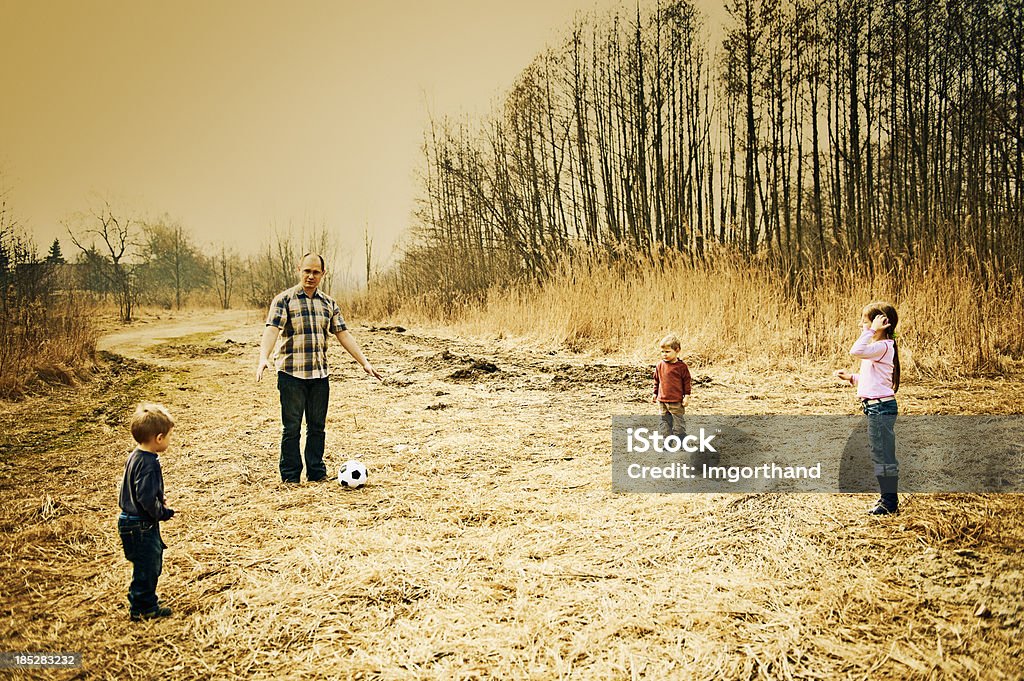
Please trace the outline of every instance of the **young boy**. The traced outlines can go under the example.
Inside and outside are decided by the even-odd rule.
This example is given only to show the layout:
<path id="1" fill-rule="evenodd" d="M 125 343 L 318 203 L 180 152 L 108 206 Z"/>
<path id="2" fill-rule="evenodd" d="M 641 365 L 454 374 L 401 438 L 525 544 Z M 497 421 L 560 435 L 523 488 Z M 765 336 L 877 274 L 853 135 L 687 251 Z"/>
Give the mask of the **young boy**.
<path id="1" fill-rule="evenodd" d="M 165 547 L 160 534 L 159 523 L 172 517 L 175 511 L 165 505 L 164 484 L 158 455 L 167 450 L 175 423 L 166 408 L 159 404 L 143 403 L 138 406 L 131 420 L 131 432 L 138 446 L 127 459 L 120 491 L 118 529 L 125 556 L 133 565 L 133 574 L 128 594 L 131 620 L 136 621 L 170 616 L 173 612 L 169 607 L 161 606 L 156 595 L 157 582 L 162 570 L 162 554 Z"/>
<path id="2" fill-rule="evenodd" d="M 682 344 L 674 334 L 669 334 L 659 342 L 662 359 L 654 369 L 654 401 L 660 405 L 661 423 L 659 430 L 664 436 L 675 435 L 680 438 L 685 435 L 685 424 L 684 415 L 691 391 L 691 378 L 687 365 L 677 357 Z"/>

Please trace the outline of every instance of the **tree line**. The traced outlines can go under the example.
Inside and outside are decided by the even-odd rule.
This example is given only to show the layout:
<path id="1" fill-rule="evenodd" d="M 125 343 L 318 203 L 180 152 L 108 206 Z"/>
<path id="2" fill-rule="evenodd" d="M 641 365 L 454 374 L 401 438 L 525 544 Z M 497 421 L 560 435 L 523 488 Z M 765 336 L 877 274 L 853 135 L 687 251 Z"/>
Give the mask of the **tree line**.
<path id="1" fill-rule="evenodd" d="M 476 293 L 501 280 L 543 278 L 565 254 L 577 248 L 653 252 L 669 249 L 699 260 L 720 244 L 779 264 L 791 277 L 851 258 L 867 267 L 898 268 L 911 261 L 931 258 L 966 263 L 994 284 L 1018 274 L 1024 258 L 1024 195 L 1024 11 L 1017 0 L 727 0 L 728 23 L 720 46 L 710 45 L 699 10 L 688 0 L 671 0 L 642 11 L 578 19 L 561 44 L 540 54 L 524 69 L 496 111 L 481 121 L 447 118 L 433 121 L 424 137 L 417 235 L 395 275 L 406 290 Z"/>
<path id="2" fill-rule="evenodd" d="M 69 265 L 71 286 L 94 297 L 116 301 L 121 321 L 130 321 L 139 303 L 178 310 L 198 296 L 204 304 L 214 303 L 224 309 L 240 304 L 264 309 L 278 292 L 296 284 L 296 262 L 305 251 L 314 250 L 334 259 L 336 250 L 335 241 L 324 225 L 279 231 L 260 247 L 256 254 L 243 256 L 225 244 L 201 247 L 186 227 L 166 214 L 154 219 L 137 218 L 107 201 L 68 221 L 68 235 L 77 252 Z M 328 291 L 331 283 L 329 272 L 323 285 Z M 50 249 L 59 248 L 59 240 Z"/>
<path id="3" fill-rule="evenodd" d="M 58 295 L 81 304 L 110 302 L 116 305 L 120 321 L 132 321 L 140 304 L 178 310 L 190 303 L 227 309 L 239 305 L 266 308 L 277 293 L 296 284 L 296 266 L 302 254 L 310 250 L 322 253 L 331 264 L 338 262 L 337 242 L 325 225 L 278 230 L 253 254 L 243 256 L 225 244 L 201 246 L 188 228 L 167 214 L 154 218 L 140 218 L 106 200 L 66 221 L 67 239 L 74 249 L 66 255 L 59 239 L 54 239 L 45 256 L 39 254 L 37 244 L 19 228 L 5 200 L 0 206 L 0 274 L 0 304 L 6 318 L 15 309 L 28 314 Z M 329 291 L 338 274 L 330 269 L 321 285 Z M 373 243 L 367 238 L 367 250 Z"/>
<path id="4" fill-rule="evenodd" d="M 332 266 L 339 261 L 338 242 L 324 224 L 279 229 L 251 255 L 243 256 L 224 244 L 202 246 L 182 223 L 166 214 L 153 218 L 143 218 L 106 200 L 66 220 L 67 240 L 74 248 L 66 254 L 59 238 L 53 240 L 44 256 L 15 214 L 9 202 L 10 191 L 0 181 L 0 332 L 5 340 L 0 346 L 0 398 L 17 397 L 38 380 L 71 383 L 90 374 L 96 363 L 95 348 L 100 327 L 93 322 L 97 305 L 115 304 L 121 322 L 131 322 L 140 304 L 178 310 L 191 304 L 200 307 L 218 306 L 226 309 L 240 304 L 265 309 L 277 293 L 296 284 L 299 256 L 308 251 L 320 252 Z M 330 268 L 320 285 L 329 292 L 338 278 L 337 272 Z M 370 272 L 372 241 L 366 236 L 366 272 Z"/>
<path id="5" fill-rule="evenodd" d="M 87 309 L 60 293 L 63 258 L 58 243 L 45 258 L 39 256 L 34 242 L 25 234 L 8 201 L 8 192 L 0 182 L 0 334 L 3 338 L 0 348 L 0 398 L 19 396 L 38 378 L 69 383 L 86 374 L 94 359 L 96 336 L 95 328 L 89 322 Z"/>

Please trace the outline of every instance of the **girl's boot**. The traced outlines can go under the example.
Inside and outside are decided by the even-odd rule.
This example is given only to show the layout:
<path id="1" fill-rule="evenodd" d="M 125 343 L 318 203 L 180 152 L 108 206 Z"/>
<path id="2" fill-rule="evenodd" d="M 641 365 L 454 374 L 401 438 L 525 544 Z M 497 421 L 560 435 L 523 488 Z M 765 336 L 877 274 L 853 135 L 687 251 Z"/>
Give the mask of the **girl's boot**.
<path id="1" fill-rule="evenodd" d="M 876 503 L 875 507 L 869 512 L 872 515 L 888 515 L 898 513 L 898 476 L 879 476 L 877 479 L 881 492 L 881 497 Z"/>

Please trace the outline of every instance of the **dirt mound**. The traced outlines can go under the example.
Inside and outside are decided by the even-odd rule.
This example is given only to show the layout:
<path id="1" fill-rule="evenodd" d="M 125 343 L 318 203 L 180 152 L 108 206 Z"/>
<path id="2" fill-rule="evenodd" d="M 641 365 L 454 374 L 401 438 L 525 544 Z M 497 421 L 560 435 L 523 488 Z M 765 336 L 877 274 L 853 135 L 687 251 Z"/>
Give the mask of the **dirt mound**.
<path id="1" fill-rule="evenodd" d="M 456 380 L 477 379 L 484 375 L 495 374 L 501 370 L 492 362 L 476 359 L 472 359 L 468 366 L 459 369 L 449 374 L 447 379 Z"/>
<path id="2" fill-rule="evenodd" d="M 617 386 L 635 388 L 652 386 L 653 367 L 618 366 L 614 365 L 596 364 L 576 365 L 564 363 L 549 367 L 543 367 L 541 370 L 552 374 L 551 382 L 558 384 L 595 384 L 603 386 Z"/>
<path id="3" fill-rule="evenodd" d="M 454 381 L 478 380 L 492 375 L 501 373 L 501 369 L 492 361 L 454 353 L 447 349 L 423 361 L 423 365 L 438 371 L 447 372 L 444 378 Z M 460 367 L 452 371 L 450 368 L 454 365 Z"/>

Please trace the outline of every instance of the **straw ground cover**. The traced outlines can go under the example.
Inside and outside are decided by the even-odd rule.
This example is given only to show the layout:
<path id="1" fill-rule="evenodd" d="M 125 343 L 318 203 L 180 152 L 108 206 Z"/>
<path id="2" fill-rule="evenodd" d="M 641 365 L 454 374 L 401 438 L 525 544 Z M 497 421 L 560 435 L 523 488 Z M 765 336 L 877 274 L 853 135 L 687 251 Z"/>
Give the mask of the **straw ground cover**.
<path id="1" fill-rule="evenodd" d="M 867 495 L 613 495 L 610 490 L 609 416 L 649 411 L 647 368 L 638 358 L 608 356 L 596 359 L 518 340 L 466 340 L 439 330 L 353 330 L 387 380 L 374 384 L 335 348 L 328 444 L 330 466 L 359 455 L 371 469 L 371 485 L 353 493 L 329 482 L 284 489 L 277 481 L 278 406 L 273 381 L 255 384 L 252 376 L 261 324 L 258 314 L 218 313 L 164 319 L 106 337 L 100 345 L 128 359 L 109 358 L 104 380 L 3 407 L 0 583 L 4 611 L 0 632 L 5 650 L 82 651 L 83 670 L 45 673 L 48 678 L 540 678 L 1018 678 L 1021 666 L 1024 516 L 1018 495 L 911 496 L 899 518 L 869 519 Z M 130 440 L 123 423 L 133 402 L 144 397 L 165 402 L 179 420 L 171 450 L 162 457 L 170 504 L 180 513 L 163 527 L 168 549 L 159 591 L 176 614 L 166 621 L 131 624 L 124 595 L 129 575 L 114 529 L 117 485 Z M 710 413 L 853 413 L 852 395 L 834 385 L 824 366 L 792 370 L 697 365 L 694 410 Z M 1024 407 L 1019 381 L 975 379 L 951 386 L 919 379 L 900 390 L 908 413 L 1020 413 Z"/>

